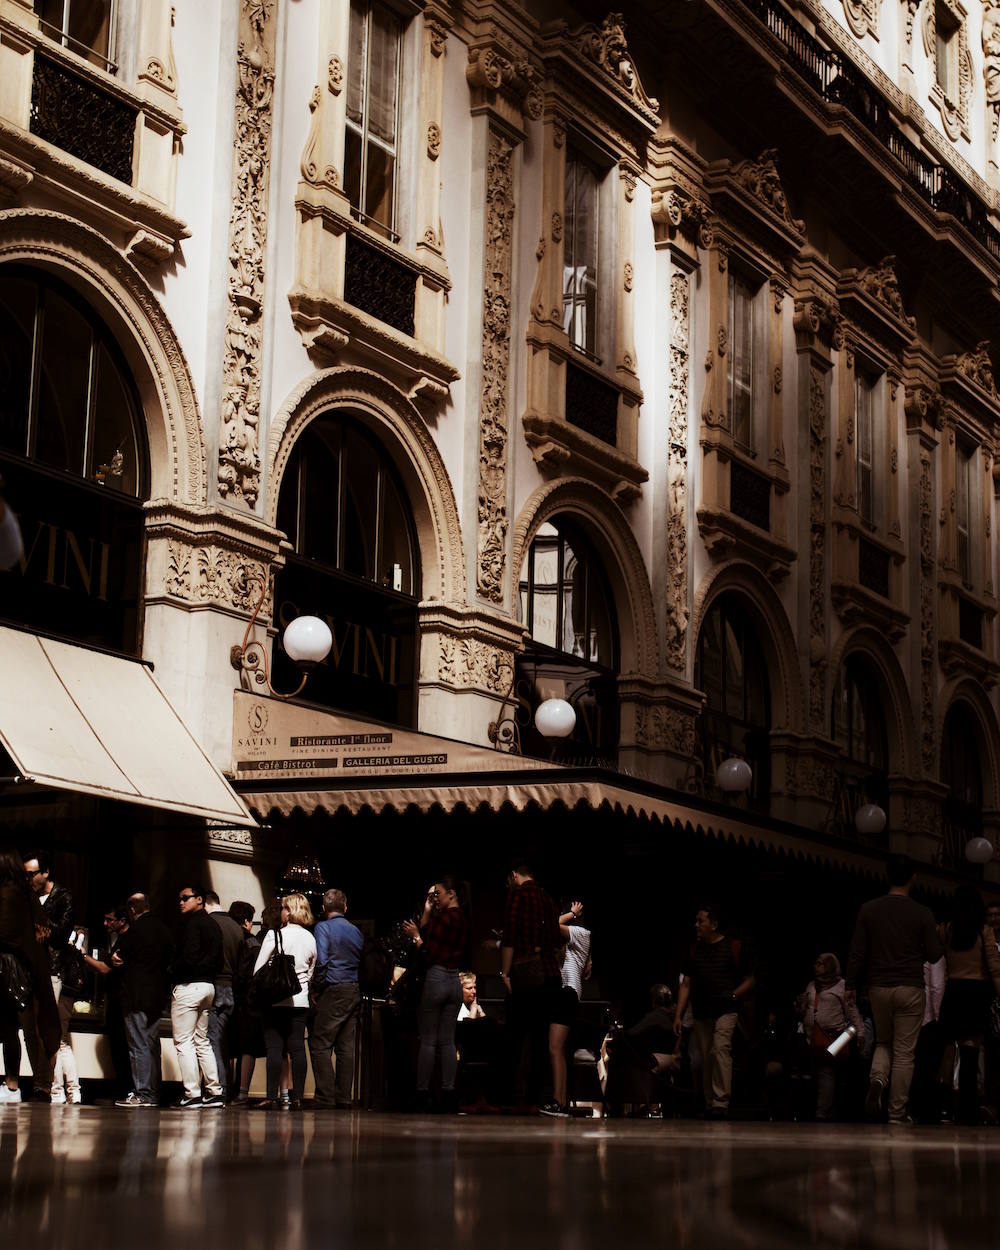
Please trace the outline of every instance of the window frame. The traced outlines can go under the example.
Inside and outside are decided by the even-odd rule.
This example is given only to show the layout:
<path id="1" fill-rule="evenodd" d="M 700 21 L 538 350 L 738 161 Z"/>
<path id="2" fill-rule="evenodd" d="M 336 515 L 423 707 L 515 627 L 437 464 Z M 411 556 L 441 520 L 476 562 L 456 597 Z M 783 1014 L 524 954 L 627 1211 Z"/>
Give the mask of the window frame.
<path id="1" fill-rule="evenodd" d="M 602 240 L 601 236 L 606 214 L 602 210 L 602 188 L 607 174 L 577 144 L 568 139 L 566 146 L 562 213 L 563 219 L 563 325 L 573 349 L 596 364 L 601 365 L 601 301 L 603 269 L 600 262 Z M 576 198 L 570 201 L 569 177 L 571 167 L 575 173 L 581 167 L 593 176 L 593 232 L 595 244 L 592 317 L 593 323 L 593 343 L 581 343 L 574 337 L 573 328 L 577 318 L 571 315 L 569 328 L 565 322 L 568 301 L 574 314 L 581 303 L 575 278 L 580 266 L 575 264 L 577 233 L 575 221 Z M 572 270 L 574 274 L 573 293 L 567 298 L 566 285 L 566 273 Z M 566 257 L 567 242 L 571 236 L 574 242 L 574 257 Z M 586 297 L 583 302 L 586 322 Z"/>
<path id="2" fill-rule="evenodd" d="M 116 75 L 120 67 L 117 58 L 117 28 L 120 0 L 108 0 L 108 45 L 105 54 L 73 38 L 69 33 L 70 17 L 74 4 L 79 4 L 82 0 L 62 0 L 63 11 L 61 24 L 58 28 L 43 19 L 38 10 L 44 0 L 35 0 L 34 11 L 42 33 L 68 51 L 91 64 L 96 64 L 108 73 Z"/>
<path id="3" fill-rule="evenodd" d="M 399 166 L 401 143 L 401 100 L 403 85 L 403 60 L 406 29 L 401 16 L 392 6 L 376 0 L 349 0 L 352 18 L 356 7 L 364 6 L 364 68 L 360 125 L 351 119 L 349 111 L 345 110 L 345 150 L 348 131 L 360 137 L 360 167 L 359 204 L 351 203 L 346 178 L 346 149 L 344 189 L 349 199 L 351 216 L 360 223 L 398 245 L 402 238 L 397 228 L 400 208 Z M 391 18 L 396 28 L 396 52 L 394 106 L 394 145 L 391 150 L 382 139 L 371 138 L 369 122 L 370 60 L 372 15 L 375 9 L 379 9 Z M 368 150 L 370 141 L 391 155 L 392 163 L 390 220 L 387 225 L 366 213 L 368 180 Z M 348 67 L 348 83 L 344 85 L 349 97 L 350 67 Z"/>
<path id="4" fill-rule="evenodd" d="M 933 62 L 935 80 L 946 100 L 953 104 L 957 102 L 959 94 L 958 90 L 960 39 L 961 24 L 946 4 L 942 4 L 939 0 L 931 0 L 934 5 L 935 39 Z M 945 70 L 942 78 L 942 66 Z"/>
<path id="5" fill-rule="evenodd" d="M 766 392 L 764 377 L 770 356 L 764 302 L 769 284 L 766 278 L 731 260 L 728 268 L 726 292 L 726 429 L 737 449 L 750 458 L 756 458 L 756 445 L 762 420 L 761 409 Z M 749 313 L 749 360 L 747 370 L 747 409 L 745 439 L 736 427 L 735 400 L 735 296 L 737 284 L 747 290 Z"/>
<path id="6" fill-rule="evenodd" d="M 977 501 L 972 471 L 977 449 L 974 444 L 960 433 L 956 433 L 955 446 L 955 489 L 956 569 L 965 588 L 971 590 L 974 584 L 972 573 L 974 561 L 972 516 Z"/>
<path id="7" fill-rule="evenodd" d="M 855 453 L 854 460 L 856 509 L 861 522 L 870 532 L 879 529 L 879 502 L 876 476 L 874 470 L 877 434 L 880 427 L 884 429 L 884 421 L 880 423 L 878 419 L 882 414 L 884 393 L 884 375 L 868 368 L 858 360 L 855 369 L 854 392 L 854 433 Z M 867 425 L 868 459 L 863 456 L 863 417 Z M 867 411 L 863 413 L 862 394 L 865 398 Z M 866 490 L 868 502 L 867 511 L 864 504 Z"/>

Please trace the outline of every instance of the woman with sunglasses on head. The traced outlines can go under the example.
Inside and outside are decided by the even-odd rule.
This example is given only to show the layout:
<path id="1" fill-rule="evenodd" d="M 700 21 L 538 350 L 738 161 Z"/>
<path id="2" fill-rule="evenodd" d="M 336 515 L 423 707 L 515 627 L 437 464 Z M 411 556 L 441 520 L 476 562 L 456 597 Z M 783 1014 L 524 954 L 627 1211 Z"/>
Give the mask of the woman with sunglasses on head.
<path id="1" fill-rule="evenodd" d="M 289 1109 L 279 1098 L 279 1086 L 286 1052 L 291 1062 L 292 1090 L 290 1109 L 301 1110 L 307 1069 L 305 1031 L 309 1005 L 309 989 L 316 958 L 316 944 L 308 926 L 314 922 L 308 900 L 300 893 L 292 893 L 281 898 L 280 923 L 263 938 L 254 969 L 255 974 L 266 964 L 277 948 L 293 958 L 300 991 L 263 1010 L 262 1018 L 266 1057 L 267 1098 L 256 1109 Z"/>
<path id="2" fill-rule="evenodd" d="M 465 966 L 470 934 L 468 885 L 446 875 L 429 888 L 420 922 L 406 921 L 402 927 L 422 954 L 427 971 L 418 1011 L 418 1022 L 420 1039 L 417 1070 L 417 1110 L 431 1110 L 430 1087 L 436 1063 L 440 1062 L 442 1110 L 457 1112 L 455 1085 L 457 1071 L 456 1024 L 463 997 L 459 969 Z"/>

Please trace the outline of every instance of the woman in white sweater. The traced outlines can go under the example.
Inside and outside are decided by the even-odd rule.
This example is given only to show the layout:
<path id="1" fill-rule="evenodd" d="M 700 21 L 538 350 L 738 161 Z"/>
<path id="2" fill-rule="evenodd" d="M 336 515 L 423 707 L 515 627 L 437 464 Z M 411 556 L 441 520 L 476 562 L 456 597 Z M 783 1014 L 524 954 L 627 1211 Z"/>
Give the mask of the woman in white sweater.
<path id="1" fill-rule="evenodd" d="M 312 934 L 306 926 L 314 923 L 308 900 L 301 894 L 292 894 L 282 898 L 280 945 L 283 952 L 293 958 L 300 989 L 293 997 L 282 1000 L 262 1013 L 262 1020 L 266 1054 L 267 1099 L 258 1106 L 262 1109 L 279 1109 L 278 1090 L 284 1054 L 288 1053 L 291 1063 L 292 1085 L 291 1110 L 301 1109 L 307 1068 L 305 1045 L 305 1030 L 309 1001 L 309 988 L 316 959 L 316 945 Z M 262 942 L 254 968 L 255 973 L 265 965 L 275 951 L 277 931 L 269 930 Z"/>

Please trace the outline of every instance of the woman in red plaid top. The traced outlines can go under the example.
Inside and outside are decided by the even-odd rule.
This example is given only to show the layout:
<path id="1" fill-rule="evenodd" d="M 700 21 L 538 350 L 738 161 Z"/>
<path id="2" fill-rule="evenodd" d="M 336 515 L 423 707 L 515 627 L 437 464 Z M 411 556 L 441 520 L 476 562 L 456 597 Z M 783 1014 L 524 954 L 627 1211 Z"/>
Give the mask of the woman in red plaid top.
<path id="1" fill-rule="evenodd" d="M 430 1085 L 436 1061 L 440 1059 L 442 1102 L 445 1110 L 458 1110 L 454 1092 L 457 1069 L 457 1052 L 455 1042 L 457 1016 L 463 1000 L 459 971 L 466 958 L 469 934 L 467 885 L 445 876 L 429 889 L 419 926 L 413 921 L 404 922 L 403 929 L 421 951 L 427 971 L 418 1012 L 420 1042 L 417 1071 L 417 1097 L 420 1110 L 430 1109 Z"/>

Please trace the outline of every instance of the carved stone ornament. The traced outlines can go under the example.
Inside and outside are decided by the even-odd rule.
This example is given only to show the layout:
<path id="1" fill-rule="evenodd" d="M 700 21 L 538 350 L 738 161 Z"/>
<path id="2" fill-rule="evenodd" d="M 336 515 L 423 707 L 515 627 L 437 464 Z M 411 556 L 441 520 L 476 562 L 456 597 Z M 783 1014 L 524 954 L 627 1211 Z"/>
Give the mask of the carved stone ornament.
<path id="1" fill-rule="evenodd" d="M 921 0 L 905 0 L 905 11 L 904 15 L 905 25 L 904 35 L 905 45 L 908 53 L 912 45 L 914 23 L 916 14 L 920 6 Z"/>
<path id="2" fill-rule="evenodd" d="M 166 31 L 166 61 L 162 57 L 163 48 L 159 49 L 161 56 L 151 55 L 138 75 L 139 81 L 146 80 L 154 83 L 168 93 L 176 97 L 178 76 L 173 44 L 173 31 L 176 20 L 176 8 L 171 6 L 169 25 Z"/>
<path id="3" fill-rule="evenodd" d="M 440 155 L 441 151 L 442 137 L 441 126 L 434 122 L 431 122 L 428 127 L 427 140 L 427 153 L 429 158 L 436 161 Z"/>
<path id="4" fill-rule="evenodd" d="M 240 7 L 232 201 L 229 235 L 228 302 L 224 342 L 223 385 L 220 418 L 218 486 L 220 495 L 255 508 L 260 488 L 259 424 L 260 406 L 261 315 L 263 303 L 274 79 L 275 0 L 241 0 Z"/>
<path id="5" fill-rule="evenodd" d="M 267 564 L 242 552 L 213 545 L 206 546 L 171 538 L 168 542 L 167 566 L 165 588 L 167 594 L 190 603 L 211 603 L 245 613 L 252 611 L 259 598 L 261 581 L 267 579 L 268 593 L 261 611 L 268 619 L 272 609 L 273 584 Z"/>
<path id="6" fill-rule="evenodd" d="M 589 60 L 606 72 L 619 89 L 623 89 L 644 112 L 656 114 L 659 106 L 657 100 L 648 97 L 640 81 L 628 48 L 625 34 L 623 13 L 610 13 L 600 26 L 590 23 L 570 33 L 571 44 Z"/>
<path id="7" fill-rule="evenodd" d="M 990 114 L 992 137 L 996 141 L 1000 119 L 1000 3 L 992 3 L 988 0 L 984 7 L 982 34 L 983 68 L 986 102 Z"/>
<path id="8" fill-rule="evenodd" d="M 631 261 L 626 261 L 624 266 L 623 279 L 624 290 L 630 293 L 633 289 L 634 270 Z"/>
<path id="9" fill-rule="evenodd" d="M 825 580 L 826 489 L 825 472 L 827 419 L 825 377 L 822 371 L 815 366 L 810 369 L 809 384 L 810 546 L 809 571 L 810 670 L 809 677 L 809 698 L 810 720 L 814 727 L 822 727 L 825 722 L 826 626 Z"/>
<path id="10" fill-rule="evenodd" d="M 510 139 L 490 127 L 487 166 L 487 208 L 481 360 L 482 364 L 476 577 L 478 593 L 492 603 L 502 605 L 508 528 L 506 464 L 507 460 L 512 250 L 512 229 L 515 211 L 513 192 L 513 162 L 514 146 Z"/>
<path id="11" fill-rule="evenodd" d="M 446 26 L 440 22 L 432 19 L 425 19 L 431 38 L 431 51 L 433 56 L 439 57 L 445 53 L 448 32 Z"/>
<path id="12" fill-rule="evenodd" d="M 957 361 L 957 370 L 988 393 L 992 398 L 998 398 L 989 350 L 991 343 L 987 340 L 979 343 L 974 350 L 961 354 Z"/>
<path id="13" fill-rule="evenodd" d="M 541 115 L 543 107 L 543 95 L 540 85 L 540 76 L 535 67 L 523 59 L 519 59 L 514 51 L 498 44 L 485 47 L 470 47 L 466 76 L 471 85 L 499 92 L 532 120 L 537 120 Z"/>
<path id="14" fill-rule="evenodd" d="M 342 89 L 344 80 L 344 66 L 340 56 L 334 55 L 330 57 L 328 68 L 328 90 L 335 95 L 339 95 Z"/>
<path id="15" fill-rule="evenodd" d="M 706 203 L 691 196 L 685 195 L 672 188 L 665 195 L 653 194 L 653 216 L 665 218 L 671 228 L 679 231 L 704 250 L 710 248 L 713 241 L 713 232 L 709 223 L 710 211 Z"/>
<path id="16" fill-rule="evenodd" d="M 835 350 L 839 350 L 843 343 L 843 319 L 837 302 L 824 294 L 813 292 L 794 300 L 793 327 L 800 336 L 820 336 Z"/>
<path id="17" fill-rule="evenodd" d="M 924 771 L 933 772 L 935 762 L 934 703 L 935 617 L 935 580 L 932 511 L 933 494 L 930 453 L 923 448 L 920 453 L 920 472 L 918 482 L 918 501 L 920 548 L 920 648 L 921 670 L 921 754 Z"/>
<path id="18" fill-rule="evenodd" d="M 914 319 L 908 316 L 904 307 L 895 268 L 896 259 L 894 255 L 885 256 L 877 265 L 859 271 L 857 277 L 857 285 L 875 301 L 881 304 L 897 318 L 911 326 L 915 324 Z"/>
<path id="19" fill-rule="evenodd" d="M 693 716 L 686 716 L 676 708 L 660 704 L 649 706 L 639 703 L 635 709 L 635 723 L 634 736 L 636 746 L 657 750 L 667 750 L 683 756 L 692 757 L 695 752 L 695 724 Z"/>
<path id="20" fill-rule="evenodd" d="M 948 137 L 954 141 L 961 137 L 970 139 L 969 112 L 973 89 L 974 70 L 968 40 L 968 24 L 965 10 L 957 0 L 925 0 L 922 18 L 923 43 L 932 76 L 929 101 L 939 110 L 943 129 Z M 948 9 L 955 28 L 949 40 L 957 40 L 957 84 L 942 83 L 936 78 L 937 56 L 937 12 L 939 2 Z M 985 44 L 986 30 L 984 25 L 983 39 Z M 945 88 L 949 86 L 953 87 L 951 94 Z"/>
<path id="21" fill-rule="evenodd" d="M 843 0 L 845 15 L 848 25 L 855 36 L 860 39 L 870 33 L 873 37 L 878 38 L 879 32 L 879 13 L 882 0 Z"/>
<path id="22" fill-rule="evenodd" d="M 513 655 L 479 639 L 441 634 L 439 640 L 438 679 L 443 683 L 456 688 L 477 688 L 502 695 L 510 689 L 514 667 Z"/>
<path id="23" fill-rule="evenodd" d="M 744 160 L 733 167 L 732 175 L 736 182 L 744 188 L 768 210 L 797 233 L 801 234 L 804 230 L 804 221 L 792 218 L 777 167 L 778 149 L 767 149 L 755 160 Z"/>
<path id="24" fill-rule="evenodd" d="M 321 181 L 320 172 L 316 160 L 316 155 L 318 150 L 321 119 L 320 107 L 321 95 L 320 86 L 316 85 L 313 90 L 309 103 L 311 118 L 310 128 L 300 163 L 300 172 L 303 179 L 310 183 L 315 184 Z"/>
<path id="25" fill-rule="evenodd" d="M 669 430 L 668 453 L 667 575 L 665 659 L 668 668 L 678 672 L 686 671 L 686 649 L 689 620 L 687 535 L 688 529 L 687 460 L 688 426 L 688 398 L 690 375 L 690 276 L 676 267 L 670 275 L 670 334 L 668 364 L 668 408 Z"/>

